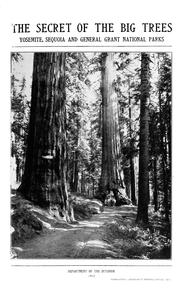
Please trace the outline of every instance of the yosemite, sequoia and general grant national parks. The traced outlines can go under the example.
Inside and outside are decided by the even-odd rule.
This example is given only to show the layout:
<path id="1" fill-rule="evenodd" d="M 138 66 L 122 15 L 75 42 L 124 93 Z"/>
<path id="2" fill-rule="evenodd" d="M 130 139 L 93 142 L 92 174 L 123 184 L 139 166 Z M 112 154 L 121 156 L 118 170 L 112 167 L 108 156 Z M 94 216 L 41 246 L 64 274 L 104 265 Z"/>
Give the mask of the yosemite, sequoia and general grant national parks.
<path id="1" fill-rule="evenodd" d="M 65 52 L 27 53 L 13 52 L 11 56 L 11 257 L 19 259 L 171 259 L 171 95 L 171 83 L 172 61 L 171 53 L 165 52 Z"/>

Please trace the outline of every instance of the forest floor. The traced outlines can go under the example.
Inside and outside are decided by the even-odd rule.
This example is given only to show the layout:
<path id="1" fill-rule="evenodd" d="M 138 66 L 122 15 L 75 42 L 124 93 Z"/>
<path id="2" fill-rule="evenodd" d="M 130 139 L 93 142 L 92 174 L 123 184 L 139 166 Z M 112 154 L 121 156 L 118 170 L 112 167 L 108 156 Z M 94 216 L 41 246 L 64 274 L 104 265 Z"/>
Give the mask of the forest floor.
<path id="1" fill-rule="evenodd" d="M 136 206 L 122 206 L 120 207 L 105 207 L 103 212 L 92 216 L 91 218 L 82 220 L 76 224 L 60 223 L 49 224 L 45 222 L 43 223 L 48 227 L 36 236 L 21 242 L 17 242 L 13 243 L 13 249 L 15 254 L 14 258 L 21 259 L 77 259 L 75 258 L 89 259 L 166 259 L 170 258 L 170 241 L 167 237 L 166 233 L 166 228 L 156 218 L 156 225 L 157 226 L 145 229 L 139 227 L 135 224 L 136 212 Z"/>

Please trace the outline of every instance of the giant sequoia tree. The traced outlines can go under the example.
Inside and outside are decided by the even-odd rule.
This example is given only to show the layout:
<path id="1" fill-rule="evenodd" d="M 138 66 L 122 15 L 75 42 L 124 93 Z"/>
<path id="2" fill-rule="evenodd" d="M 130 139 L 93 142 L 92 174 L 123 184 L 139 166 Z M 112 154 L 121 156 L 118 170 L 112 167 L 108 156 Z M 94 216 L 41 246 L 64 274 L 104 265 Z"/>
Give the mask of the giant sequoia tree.
<path id="1" fill-rule="evenodd" d="M 149 63 L 150 61 L 149 54 L 146 53 L 142 53 L 141 60 L 141 80 L 140 113 L 140 140 L 139 163 L 139 192 L 138 205 L 137 222 L 144 223 L 148 223 L 148 214 L 149 192 L 149 173 L 148 169 L 149 161 L 149 103 L 150 81 L 150 76 Z"/>
<path id="2" fill-rule="evenodd" d="M 104 192 L 112 190 L 116 199 L 116 205 L 118 202 L 118 193 L 119 189 L 124 187 L 122 176 L 121 159 L 121 147 L 119 127 L 118 110 L 118 102 L 117 95 L 114 88 L 115 71 L 114 62 L 114 53 L 103 53 L 102 56 L 102 167 L 100 185 L 100 191 Z"/>
<path id="3" fill-rule="evenodd" d="M 67 165 L 66 162 L 66 134 L 65 130 L 66 121 L 65 98 L 65 53 L 35 53 L 34 57 L 31 106 L 29 129 L 27 144 L 27 150 L 25 166 L 25 170 L 22 183 L 19 189 L 28 199 L 43 206 L 49 206 L 69 221 L 69 206 L 66 182 Z"/>

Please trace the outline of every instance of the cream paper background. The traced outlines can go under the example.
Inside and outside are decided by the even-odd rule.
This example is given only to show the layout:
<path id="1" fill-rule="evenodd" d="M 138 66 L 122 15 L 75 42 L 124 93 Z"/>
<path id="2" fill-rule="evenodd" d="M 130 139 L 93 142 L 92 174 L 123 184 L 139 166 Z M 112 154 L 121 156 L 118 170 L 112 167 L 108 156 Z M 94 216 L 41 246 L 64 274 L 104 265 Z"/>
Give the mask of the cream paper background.
<path id="1" fill-rule="evenodd" d="M 180 53 L 179 46 L 179 16 L 178 1 L 119 1 L 113 0 L 104 2 L 96 0 L 86 1 L 79 0 L 73 1 L 20 1 L 0 0 L 0 38 L 1 42 L 0 85 L 0 121 L 1 135 L 0 154 L 0 196 L 1 200 L 0 217 L 0 243 L 1 295 L 46 295 L 118 295 L 122 294 L 129 295 L 171 295 L 176 296 L 180 292 L 178 283 L 179 277 L 179 208 L 180 193 L 179 186 L 179 166 L 180 110 L 180 96 L 179 87 L 180 83 L 179 66 L 179 57 Z M 97 22 L 134 22 L 138 24 L 142 22 L 173 22 L 173 31 L 167 38 L 172 47 L 166 50 L 173 52 L 173 159 L 173 168 L 172 181 L 173 185 L 172 204 L 173 223 L 172 234 L 172 260 L 79 260 L 10 260 L 9 252 L 10 246 L 10 124 L 10 52 L 13 51 L 14 39 L 12 32 L 12 23 L 28 23 L 35 24 L 41 22 L 69 22 L 73 23 L 82 22 L 92 23 Z M 115 273 L 103 273 L 102 270 L 111 270 Z M 52 48 L 43 48 L 43 51 L 57 50 Z M 139 48 L 131 48 L 131 51 L 139 51 Z M 78 270 L 88 270 L 84 273 L 77 272 Z M 157 51 L 154 47 L 146 51 Z M 88 276 L 91 269 L 93 276 Z M 36 47 L 35 51 L 42 51 Z M 126 47 L 121 50 L 126 51 Z"/>

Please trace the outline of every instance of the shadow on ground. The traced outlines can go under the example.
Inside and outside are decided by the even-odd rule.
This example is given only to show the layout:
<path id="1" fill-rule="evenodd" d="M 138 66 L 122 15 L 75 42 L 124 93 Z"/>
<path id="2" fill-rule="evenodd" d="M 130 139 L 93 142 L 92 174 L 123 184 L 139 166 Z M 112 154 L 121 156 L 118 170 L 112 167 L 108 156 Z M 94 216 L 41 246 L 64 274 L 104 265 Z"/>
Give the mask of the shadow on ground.
<path id="1" fill-rule="evenodd" d="M 69 224 L 64 221 L 58 221 L 54 218 L 46 211 L 38 207 L 35 207 L 26 201 L 24 201 L 29 208 L 29 212 L 33 215 L 42 226 L 43 231 L 37 232 L 35 236 L 29 238 L 21 241 L 15 240 L 13 243 L 13 258 L 24 259 L 110 259 L 168 259 L 170 256 L 170 242 L 162 235 L 147 229 L 142 229 L 135 224 L 136 212 L 136 206 L 105 207 L 103 212 L 92 216 L 88 219 L 81 220 L 76 224 Z"/>

